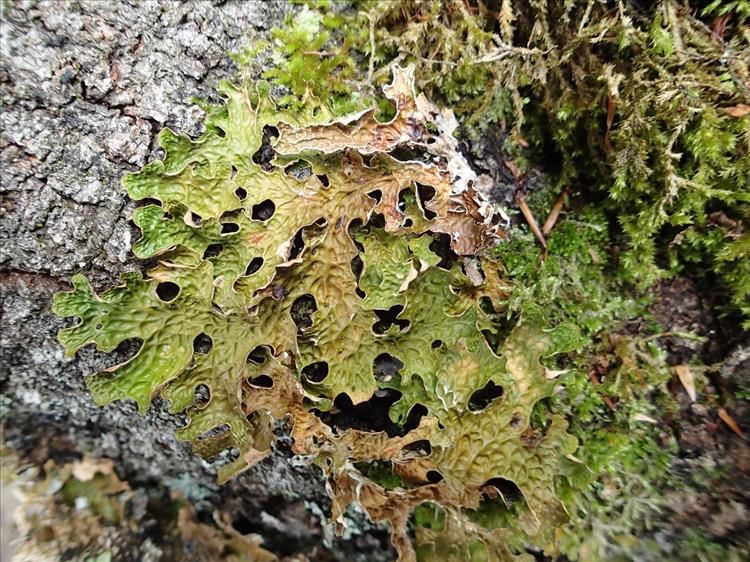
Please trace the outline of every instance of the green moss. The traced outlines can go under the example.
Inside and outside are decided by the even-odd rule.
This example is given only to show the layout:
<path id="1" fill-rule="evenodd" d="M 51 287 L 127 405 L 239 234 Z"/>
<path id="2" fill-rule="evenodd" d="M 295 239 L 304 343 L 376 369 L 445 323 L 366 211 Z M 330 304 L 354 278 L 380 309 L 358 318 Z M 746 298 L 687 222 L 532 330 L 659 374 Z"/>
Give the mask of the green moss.
<path id="1" fill-rule="evenodd" d="M 356 11 L 336 20 L 336 36 L 360 70 L 358 79 L 345 72 L 345 78 L 360 86 L 354 90 L 367 91 L 369 82 L 384 83 L 391 61 L 416 63 L 419 86 L 433 98 L 457 109 L 476 136 L 486 127 L 514 124 L 506 148 L 521 159 L 538 160 L 539 151 L 558 153 L 561 165 L 556 184 L 606 201 L 603 207 L 619 224 L 628 245 L 618 259 L 619 275 L 644 287 L 659 279 L 696 266 L 714 276 L 730 291 L 733 306 L 750 313 L 750 270 L 747 246 L 734 242 L 750 225 L 750 157 L 748 114 L 729 114 L 727 110 L 749 101 L 747 62 L 750 46 L 741 24 L 748 11 L 747 2 L 710 3 L 702 14 L 730 17 L 721 41 L 714 39 L 706 25 L 678 2 L 669 0 L 651 4 L 644 12 L 625 5 L 612 12 L 602 3 L 507 0 L 492 4 L 465 0 L 365 1 L 356 2 Z M 291 37 L 283 45 L 289 54 L 280 68 L 297 67 L 296 37 Z M 326 67 L 327 59 L 305 60 L 305 68 Z"/>
<path id="2" fill-rule="evenodd" d="M 636 421 L 638 415 L 660 418 L 662 414 L 655 405 L 662 401 L 665 408 L 671 408 L 669 396 L 656 391 L 671 376 L 658 350 L 652 344 L 620 333 L 627 321 L 645 313 L 646 301 L 630 297 L 620 282 L 611 276 L 607 214 L 600 208 L 589 206 L 564 214 L 548 238 L 546 253 L 531 234 L 520 229 L 509 232 L 510 240 L 497 249 L 497 254 L 514 284 L 510 299 L 510 312 L 522 315 L 529 307 L 542 313 L 538 321 L 549 326 L 572 320 L 578 326 L 578 335 L 571 351 L 560 356 L 549 368 L 570 370 L 561 380 L 561 391 L 537 405 L 531 419 L 532 427 L 543 429 L 552 415 L 563 415 L 571 421 L 570 430 L 582 445 L 575 455 L 580 462 L 559 482 L 558 489 L 572 519 L 559 544 L 570 559 L 581 559 L 581 549 L 593 548 L 588 542 L 596 540 L 602 549 L 620 533 L 629 532 L 640 521 L 658 509 L 659 489 L 667 483 L 669 462 L 675 450 L 673 441 L 653 424 Z M 602 366 L 607 376 L 598 384 L 592 383 L 591 372 Z M 532 200 L 530 204 L 543 216 L 550 209 Z"/>
<path id="3" fill-rule="evenodd" d="M 392 464 L 389 462 L 375 461 L 377 462 L 359 463 L 355 466 L 365 476 L 386 489 L 391 490 L 400 488 L 404 489 L 410 486 L 406 480 L 394 472 Z"/>

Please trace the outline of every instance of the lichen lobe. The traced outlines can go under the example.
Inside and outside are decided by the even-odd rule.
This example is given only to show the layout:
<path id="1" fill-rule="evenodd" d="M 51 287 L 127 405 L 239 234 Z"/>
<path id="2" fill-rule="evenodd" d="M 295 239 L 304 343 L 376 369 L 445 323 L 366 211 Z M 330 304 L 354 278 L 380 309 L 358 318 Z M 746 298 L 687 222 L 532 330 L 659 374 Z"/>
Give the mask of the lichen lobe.
<path id="1" fill-rule="evenodd" d="M 147 274 L 124 274 L 121 285 L 96 296 L 83 276 L 73 277 L 74 292 L 57 294 L 53 308 L 58 315 L 79 317 L 79 323 L 60 332 L 60 340 L 69 355 L 90 343 L 107 352 L 129 338 L 143 341 L 138 353 L 128 361 L 87 379 L 96 403 L 133 398 L 142 413 L 156 394 L 170 400 L 172 412 L 186 412 L 191 421 L 177 433 L 208 459 L 231 447 L 240 451 L 233 461 L 218 468 L 220 481 L 226 480 L 270 452 L 276 419 L 291 418 L 294 453 L 311 456 L 328 475 L 335 519 L 341 520 L 348 505 L 358 501 L 373 519 L 388 520 L 401 560 L 443 559 L 440 545 L 451 536 L 451 559 L 516 560 L 527 538 L 551 547 L 555 528 L 565 517 L 554 492 L 554 477 L 563 475 L 577 444 L 556 417 L 545 431 L 529 427 L 533 404 L 554 392 L 540 360 L 559 351 L 553 334 L 540 332 L 523 319 L 499 348 L 491 346 L 483 331 L 498 332 L 507 287 L 484 251 L 499 239 L 504 214 L 486 199 L 481 183 L 457 149 L 454 117 L 414 92 L 413 68 L 394 68 L 394 82 L 383 90 L 397 108 L 393 119 L 380 123 L 373 108 L 336 121 L 322 103 L 310 96 L 295 113 L 278 107 L 258 87 L 223 85 L 227 105 L 210 116 L 204 136 L 194 141 L 165 130 L 159 137 L 166 156 L 122 180 L 132 197 L 160 201 L 137 209 L 134 219 L 144 234 L 134 248 L 139 257 L 159 260 Z M 404 435 L 331 427 L 316 413 L 334 408 L 337 397 L 345 395 L 357 406 L 388 388 L 401 394 L 389 414 Z M 427 501 L 445 512 L 444 532 L 417 531 L 415 548 L 406 531 L 411 512 Z M 367 476 L 360 463 L 387 462 L 403 485 L 388 489 Z M 507 527 L 474 521 L 486 504 L 505 505 Z M 477 411 L 469 407 L 472 397 L 490 383 L 502 389 L 502 395 Z M 269 129 L 277 131 L 270 167 L 255 162 Z M 497 491 L 496 480 L 512 482 L 520 491 L 520 508 Z M 393 358 L 397 371 L 383 376 L 374 366 L 383 354 Z M 406 426 L 408 414 L 419 405 L 427 412 L 410 432 Z M 449 248 L 438 249 L 438 236 L 448 234 Z"/>

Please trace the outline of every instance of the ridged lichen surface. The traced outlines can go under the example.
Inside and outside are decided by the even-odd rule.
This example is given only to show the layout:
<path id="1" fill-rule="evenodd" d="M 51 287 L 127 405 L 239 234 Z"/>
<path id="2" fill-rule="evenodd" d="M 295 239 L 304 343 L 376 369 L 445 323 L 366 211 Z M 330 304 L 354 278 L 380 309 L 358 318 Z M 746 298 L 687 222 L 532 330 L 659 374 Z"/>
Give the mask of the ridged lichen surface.
<path id="1" fill-rule="evenodd" d="M 293 110 L 276 107 L 262 84 L 221 85 L 226 104 L 208 115 L 205 134 L 196 141 L 164 129 L 159 138 L 165 156 L 122 180 L 132 199 L 151 201 L 136 210 L 133 219 L 143 232 L 133 251 L 157 263 L 148 272 L 124 274 L 121 284 L 97 295 L 83 276 L 73 277 L 74 291 L 56 295 L 54 312 L 79 321 L 59 334 L 69 355 L 90 343 L 107 352 L 127 340 L 140 340 L 139 352 L 128 361 L 86 379 L 97 404 L 132 398 L 143 413 L 156 395 L 169 400 L 172 412 L 186 412 L 190 422 L 177 433 L 207 459 L 233 448 L 240 453 L 217 470 L 223 482 L 270 453 L 278 420 L 290 422 L 294 452 L 316 462 L 327 476 L 336 520 L 356 501 L 375 519 L 390 522 L 393 540 L 403 560 L 532 560 L 522 549 L 529 542 L 553 550 L 555 529 L 567 516 L 555 493 L 555 480 L 575 464 L 576 439 L 566 433 L 567 421 L 556 415 L 545 428 L 530 427 L 533 405 L 553 393 L 559 372 L 546 370 L 541 359 L 569 348 L 576 335 L 568 325 L 542 331 L 531 310 L 510 326 L 504 313 L 509 284 L 502 279 L 501 264 L 486 257 L 486 250 L 502 240 L 503 213 L 488 201 L 485 188 L 457 149 L 454 117 L 414 92 L 413 68 L 396 68 L 385 94 L 396 109 L 393 119 L 379 121 L 373 108 L 340 119 L 311 95 Z M 345 428 L 330 422 L 343 400 L 377 409 L 376 397 L 399 395 L 388 411 L 393 431 Z M 433 525 L 419 524 L 410 538 L 408 521 L 434 512 Z M 386 466 L 387 479 L 374 468 Z"/>

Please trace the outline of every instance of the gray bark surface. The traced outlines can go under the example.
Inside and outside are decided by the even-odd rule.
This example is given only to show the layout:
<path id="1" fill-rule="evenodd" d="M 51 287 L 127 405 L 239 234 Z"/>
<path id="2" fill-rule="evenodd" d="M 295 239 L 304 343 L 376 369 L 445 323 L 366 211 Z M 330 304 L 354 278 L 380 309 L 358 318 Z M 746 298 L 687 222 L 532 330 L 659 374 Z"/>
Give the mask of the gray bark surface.
<path id="1" fill-rule="evenodd" d="M 280 23 L 289 6 L 281 2 L 142 2 L 95 1 L 3 2 L 0 73 L 1 124 L 0 151 L 0 301 L 3 310 L 0 328 L 0 409 L 5 430 L 5 444 L 31 459 L 62 458 L 84 454 L 115 459 L 119 475 L 133 486 L 162 486 L 183 493 L 202 512 L 229 510 L 243 531 L 259 532 L 266 540 L 265 547 L 281 555 L 303 553 L 313 560 L 391 560 L 386 531 L 369 523 L 362 514 L 353 514 L 345 536 L 336 539 L 324 519 L 330 505 L 320 470 L 293 460 L 288 450 L 288 438 L 281 437 L 274 454 L 221 488 L 215 482 L 215 470 L 174 437 L 173 430 L 185 420 L 167 414 L 164 404 L 158 402 L 141 418 L 132 403 L 120 402 L 101 408 L 93 404 L 82 377 L 121 361 L 128 349 L 104 356 L 89 347 L 73 358 L 64 357 L 55 335 L 64 324 L 49 311 L 53 293 L 67 289 L 70 275 L 85 272 L 98 292 L 116 282 L 120 272 L 143 267 L 129 252 L 138 232 L 129 221 L 134 205 L 119 184 L 121 175 L 159 156 L 154 137 L 163 126 L 192 135 L 200 132 L 203 113 L 191 100 L 212 97 L 216 82 L 234 72 L 227 51 L 238 48 Z M 132 552 L 118 552 L 117 560 L 142 560 L 146 547 L 135 544 Z M 148 545 L 150 559 L 159 560 L 157 543 Z"/>

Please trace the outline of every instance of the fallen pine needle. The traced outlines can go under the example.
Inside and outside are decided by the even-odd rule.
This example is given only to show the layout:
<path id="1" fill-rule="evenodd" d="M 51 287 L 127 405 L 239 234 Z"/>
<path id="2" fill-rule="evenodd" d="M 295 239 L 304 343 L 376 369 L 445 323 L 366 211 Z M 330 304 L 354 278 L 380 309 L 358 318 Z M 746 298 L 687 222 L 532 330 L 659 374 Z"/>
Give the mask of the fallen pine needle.
<path id="1" fill-rule="evenodd" d="M 523 148 L 527 148 L 530 146 L 528 142 L 524 137 L 520 136 L 514 136 L 513 139 L 517 144 Z"/>
<path id="2" fill-rule="evenodd" d="M 733 418 L 723 407 L 718 407 L 718 414 L 722 421 L 736 434 L 740 437 L 744 439 L 745 437 L 744 433 L 736 422 Z"/>
<path id="3" fill-rule="evenodd" d="M 564 206 L 566 192 L 564 190 L 560 195 L 556 201 L 545 222 L 542 228 L 542 233 L 545 237 L 550 233 L 556 223 L 561 211 Z"/>
<path id="4" fill-rule="evenodd" d="M 674 366 L 674 370 L 678 377 L 683 387 L 689 396 L 692 402 L 696 402 L 697 396 L 694 378 L 689 366 L 685 365 Z"/>
<path id="5" fill-rule="evenodd" d="M 692 340 L 701 342 L 705 342 L 708 338 L 701 336 L 689 332 L 670 331 L 654 334 L 643 338 L 644 343 L 645 342 L 660 338 L 667 337 L 672 337 Z"/>
<path id="6" fill-rule="evenodd" d="M 520 169 L 513 160 L 507 160 L 503 162 L 505 165 L 512 174 L 514 178 L 517 183 L 521 180 L 522 173 Z"/>
<path id="7" fill-rule="evenodd" d="M 545 378 L 548 379 L 552 379 L 556 378 L 561 375 L 566 373 L 569 372 L 569 369 L 559 370 L 551 370 L 546 367 L 545 368 Z"/>
<path id="8" fill-rule="evenodd" d="M 602 397 L 604 402 L 611 411 L 616 411 L 616 407 L 612 401 L 608 396 L 605 395 Z"/>
<path id="9" fill-rule="evenodd" d="M 534 217 L 521 194 L 517 192 L 516 196 L 516 200 L 523 215 L 528 223 L 531 230 L 542 246 L 546 249 L 546 241 Z"/>

